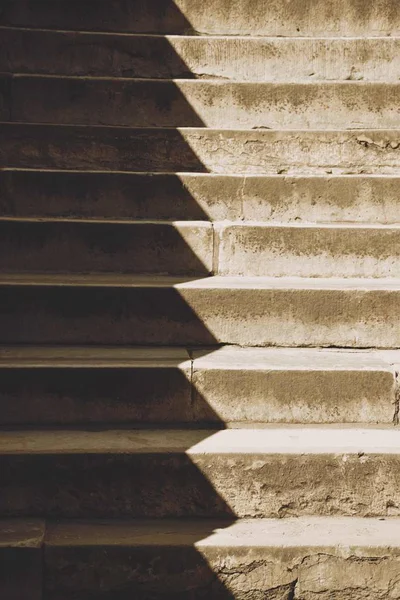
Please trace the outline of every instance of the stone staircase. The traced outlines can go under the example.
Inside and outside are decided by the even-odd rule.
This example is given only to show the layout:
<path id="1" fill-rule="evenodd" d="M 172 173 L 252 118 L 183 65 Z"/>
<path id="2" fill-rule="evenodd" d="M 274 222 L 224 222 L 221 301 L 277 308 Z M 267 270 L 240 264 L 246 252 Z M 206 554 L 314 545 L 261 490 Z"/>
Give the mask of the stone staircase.
<path id="1" fill-rule="evenodd" d="M 210 0 L 202 3 L 191 0 L 16 0 L 0 4 L 0 138 L 0 598 L 4 600 L 400 600 L 400 435 L 398 431 L 400 342 L 400 116 L 400 8 L 397 0 L 368 3 L 357 0 Z"/>

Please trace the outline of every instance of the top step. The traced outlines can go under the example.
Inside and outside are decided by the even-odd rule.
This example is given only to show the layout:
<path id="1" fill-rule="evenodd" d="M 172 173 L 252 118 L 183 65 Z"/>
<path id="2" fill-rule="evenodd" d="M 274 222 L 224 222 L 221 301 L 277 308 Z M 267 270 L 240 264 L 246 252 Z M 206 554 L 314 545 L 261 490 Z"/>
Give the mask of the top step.
<path id="1" fill-rule="evenodd" d="M 374 2 L 355 0 L 294 0 L 283 2 L 279 0 L 211 0 L 207 2 L 194 2 L 190 0 L 83 0 L 73 3 L 69 0 L 2 0 L 0 11 L 0 24 L 9 26 L 71 30 L 80 30 L 170 34 L 201 34 L 289 36 L 375 36 L 398 35 L 400 31 L 400 13 L 398 0 L 381 0 Z"/>

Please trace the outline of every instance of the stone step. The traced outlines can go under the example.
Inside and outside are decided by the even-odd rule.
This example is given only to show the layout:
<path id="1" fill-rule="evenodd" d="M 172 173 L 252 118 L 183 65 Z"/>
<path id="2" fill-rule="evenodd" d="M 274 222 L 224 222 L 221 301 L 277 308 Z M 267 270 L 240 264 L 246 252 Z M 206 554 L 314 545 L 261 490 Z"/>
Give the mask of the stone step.
<path id="1" fill-rule="evenodd" d="M 397 376 L 397 365 L 400 361 L 400 355 L 395 351 L 363 351 L 273 348 L 242 348 L 228 346 L 215 350 L 194 350 L 193 379 L 194 397 L 196 401 L 212 408 L 213 412 L 227 425 L 237 422 L 250 423 L 284 422 L 289 423 L 391 423 L 396 420 Z"/>
<path id="2" fill-rule="evenodd" d="M 199 128 L 162 129 L 67 126 L 2 123 L 0 133 L 0 166 L 5 167 L 43 169 L 154 172 L 186 172 L 229 174 L 346 174 L 372 173 L 398 175 L 400 171 L 400 130 L 340 130 L 336 131 L 310 130 L 281 131 L 271 130 L 218 130 Z"/>
<path id="3" fill-rule="evenodd" d="M 400 524 L 398 519 L 314 517 L 305 517 L 297 519 L 266 519 L 240 520 L 232 524 L 208 520 L 116 521 L 48 523 L 44 552 L 46 597 L 50 600 L 92 600 L 101 592 L 104 597 L 136 600 L 184 598 L 190 586 L 192 599 L 208 598 L 217 600 L 242 600 L 268 598 L 279 600 L 294 598 L 301 600 L 331 600 L 335 598 L 358 600 L 396 597 L 398 590 L 397 580 L 400 551 L 399 546 Z"/>
<path id="4" fill-rule="evenodd" d="M 255 222 L 217 222 L 213 224 L 205 222 L 121 221 L 21 220 L 0 219 L 0 272 L 73 273 L 118 273 L 205 276 L 211 273 L 230 276 L 273 277 L 299 276 L 303 277 L 384 278 L 400 278 L 400 225 L 329 225 L 291 224 L 279 225 Z"/>
<path id="5" fill-rule="evenodd" d="M 37 519 L 21 520 L 12 519 L 8 520 L 0 520 L 0 596 L 6 600 L 43 600 L 43 558 L 42 551 L 44 540 L 45 530 L 44 521 Z"/>
<path id="6" fill-rule="evenodd" d="M 358 0 L 293 0 L 289 3 L 261 0 L 238 0 L 234 5 L 226 0 L 210 0 L 207 4 L 184 0 L 163 0 L 160 7 L 160 0 L 136 0 L 133 4 L 122 0 L 114 0 L 111 12 L 108 1 L 94 2 L 90 0 L 83 0 L 70 11 L 70 0 L 55 0 L 51 2 L 31 0 L 20 0 L 16 3 L 11 0 L 3 2 L 0 25 L 22 27 L 73 30 L 89 30 L 178 34 L 195 33 L 206 34 L 296 36 L 365 36 L 400 35 L 400 19 L 397 0 L 382 0 L 377 4 L 366 5 Z"/>
<path id="7" fill-rule="evenodd" d="M 211 223 L 198 221 L 192 222 L 163 222 L 159 221 L 113 222 L 76 221 L 0 220 L 0 270 L 4 272 L 26 271 L 31 272 L 126 272 L 140 274 L 209 275 L 213 268 L 213 232 Z"/>
<path id="8" fill-rule="evenodd" d="M 96 33 L 0 28 L 0 34 L 8 51 L 0 56 L 0 72 L 64 75 L 174 79 L 209 78 L 248 81 L 277 81 L 352 80 L 398 82 L 400 75 L 398 56 L 400 51 L 400 39 L 391 37 L 369 38 L 261 38 L 253 37 L 193 36 L 115 35 Z"/>
<path id="9" fill-rule="evenodd" d="M 400 357 L 397 351 L 358 351 L 307 349 L 285 349 L 225 347 L 216 350 L 211 348 L 192 351 L 190 360 L 188 351 L 181 348 L 52 347 L 0 347 L 0 425 L 97 424 L 105 423 L 147 425 L 158 423 L 162 426 L 183 423 L 200 426 L 208 423 L 235 427 L 239 423 L 253 424 L 262 423 L 391 423 L 397 420 L 397 373 Z"/>
<path id="10" fill-rule="evenodd" d="M 215 263 L 215 272 L 221 275 L 230 275 L 283 277 L 295 275 L 301 277 L 400 277 L 400 226 L 344 225 L 340 224 L 330 225 L 285 224 L 280 226 L 263 223 L 243 223 L 215 223 L 217 255 Z"/>
<path id="11" fill-rule="evenodd" d="M 46 515 L 53 518 L 158 517 L 202 517 L 251 518 L 311 515 L 374 516 L 383 517 L 400 515 L 398 499 L 400 472 L 399 430 L 391 426 L 375 428 L 313 426 L 276 426 L 256 429 L 196 430 L 38 430 L 0 431 L 0 452 L 2 467 L 0 486 L 0 512 L 4 517 Z"/>
<path id="12" fill-rule="evenodd" d="M 399 177 L 359 175 L 295 177 L 275 176 L 246 176 L 179 173 L 161 174 L 10 170 L 0 170 L 0 214 L 4 217 L 32 217 L 93 219 L 100 218 L 111 220 L 125 219 L 166 220 L 225 220 L 268 221 L 272 223 L 297 222 L 353 222 L 390 224 L 399 222 L 400 182 Z"/>
<path id="13" fill-rule="evenodd" d="M 65 275 L 3 274 L 0 278 L 0 343 L 54 344 L 195 345 L 235 344 L 245 346 L 319 346 L 400 348 L 400 326 L 398 316 L 400 279 L 376 279 L 209 277 L 194 280 L 163 277 L 136 277 L 132 275 Z"/>
<path id="14" fill-rule="evenodd" d="M 400 83 L 328 82 L 310 83 L 249 83 L 217 81 L 171 81 L 89 78 L 67 78 L 19 75 L 11 78 L 3 102 L 11 107 L 9 120 L 17 122 L 76 125 L 106 125 L 128 127 L 204 127 L 224 129 L 306 129 L 310 128 L 327 130 L 361 128 L 389 129 L 399 127 L 398 100 L 400 93 Z"/>

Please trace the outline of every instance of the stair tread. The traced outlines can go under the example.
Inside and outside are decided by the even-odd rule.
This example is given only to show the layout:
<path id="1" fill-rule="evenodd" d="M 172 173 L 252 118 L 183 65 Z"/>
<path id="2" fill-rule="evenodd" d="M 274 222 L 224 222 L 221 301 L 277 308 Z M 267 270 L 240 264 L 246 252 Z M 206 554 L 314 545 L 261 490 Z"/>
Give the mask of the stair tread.
<path id="1" fill-rule="evenodd" d="M 59 34 L 66 34 L 71 36 L 88 37 L 95 37 L 109 39 L 115 38 L 164 39 L 168 40 L 181 39 L 188 39 L 203 42 L 211 42 L 214 40 L 241 40 L 260 44 L 266 41 L 278 44 L 290 44 L 297 41 L 303 41 L 308 42 L 312 45 L 316 41 L 334 42 L 339 40 L 347 42 L 358 41 L 375 41 L 388 43 L 395 42 L 400 39 L 400 35 L 367 35 L 342 36 L 340 35 L 325 36 L 321 35 L 310 36 L 294 35 L 289 37 L 266 35 L 215 34 L 199 35 L 199 33 L 191 34 L 145 33 L 135 32 L 84 30 L 76 30 L 57 28 L 31 28 L 26 26 L 10 25 L 0 25 L 0 31 L 28 32 L 40 35 L 40 33 Z"/>
<path id="2" fill-rule="evenodd" d="M 189 353 L 185 348 L 171 347 L 126 347 L 82 346 L 0 346 L 0 366 L 5 367 L 47 366 L 86 367 L 91 366 L 95 367 L 116 366 L 138 366 L 142 367 L 182 365 L 189 360 Z"/>
<path id="3" fill-rule="evenodd" d="M 44 540 L 45 528 L 45 524 L 44 520 L 31 518 L 26 519 L 0 519 L 0 549 L 11 548 L 19 548 L 23 549 L 28 548 L 39 548 L 42 544 Z"/>
<path id="4" fill-rule="evenodd" d="M 116 219 L 98 217 L 88 218 L 67 217 L 62 216 L 56 217 L 4 216 L 0 215 L 0 223 L 24 224 L 29 223 L 33 225 L 38 224 L 68 224 L 77 225 L 82 224 L 96 226 L 96 224 L 106 224 L 128 226 L 149 226 L 182 229 L 198 228 L 207 229 L 211 228 L 211 221 L 206 219 L 200 220 L 133 219 Z M 400 222 L 396 223 L 340 222 L 323 223 L 313 222 L 286 222 L 251 220 L 226 220 L 212 220 L 213 227 L 224 229 L 232 227 L 243 229 L 247 228 L 270 229 L 293 229 L 316 230 L 360 230 L 385 231 L 400 231 Z"/>
<path id="5" fill-rule="evenodd" d="M 325 278 L 279 277 L 213 276 L 200 278 L 190 277 L 174 277 L 160 275 L 152 276 L 140 276 L 118 273 L 101 274 L 97 273 L 83 274 L 65 274 L 1 273 L 0 278 L 0 285 L 13 286 L 23 285 L 28 286 L 37 286 L 122 287 L 159 287 L 181 289 L 241 289 L 268 290 L 272 289 L 295 290 L 319 289 L 324 290 L 368 290 L 396 291 L 400 290 L 400 278 Z"/>
<path id="6" fill-rule="evenodd" d="M 245 547 L 250 546 L 278 548 L 291 547 L 351 547 L 382 548 L 383 553 L 389 548 L 398 548 L 400 544 L 400 518 L 314 517 L 301 517 L 281 519 L 241 519 L 231 524 L 218 520 L 174 520 L 96 521 L 48 522 L 46 536 L 46 545 L 53 546 L 161 546 L 193 545 L 197 547 Z"/>
<path id="7" fill-rule="evenodd" d="M 226 454 L 255 455 L 359 455 L 361 460 L 365 454 L 400 455 L 400 430 L 390 425 L 368 426 L 340 426 L 268 425 L 262 428 L 246 428 L 218 430 L 138 430 L 116 429 L 96 431 L 77 429 L 27 430 L 0 431 L 0 455 L 87 454 L 185 454 L 196 457 Z"/>
<path id="8" fill-rule="evenodd" d="M 400 363 L 400 350 L 362 350 L 311 348 L 283 348 L 224 346 L 217 348 L 196 349 L 191 352 L 194 363 L 194 368 L 234 370 L 304 370 L 308 371 L 325 370 L 392 370 L 392 366 Z M 143 367 L 181 365 L 190 361 L 189 350 L 185 348 L 162 346 L 158 347 L 78 346 L 10 346 L 2 345 L 0 349 L 0 367 L 81 367 L 138 366 Z"/>

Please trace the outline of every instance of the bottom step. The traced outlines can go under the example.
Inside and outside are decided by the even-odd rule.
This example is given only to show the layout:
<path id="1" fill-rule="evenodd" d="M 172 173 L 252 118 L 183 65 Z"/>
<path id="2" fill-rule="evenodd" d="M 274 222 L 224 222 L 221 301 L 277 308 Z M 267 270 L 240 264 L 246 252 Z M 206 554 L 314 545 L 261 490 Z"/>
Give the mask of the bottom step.
<path id="1" fill-rule="evenodd" d="M 244 520 L 229 524 L 206 521 L 153 521 L 133 523 L 92 522 L 49 525 L 45 548 L 46 600 L 90 600 L 97 598 L 118 600 L 176 598 L 202 598 L 267 600 L 332 600 L 391 599 L 400 598 L 400 519 L 308 518 L 281 520 Z"/>
<path id="2" fill-rule="evenodd" d="M 41 580 L 43 575 L 43 593 L 46 600 L 117 600 L 216 599 L 229 600 L 394 600 L 400 598 L 400 519 L 323 518 L 309 517 L 296 519 L 276 519 L 240 520 L 235 522 L 202 520 L 88 521 L 45 523 L 41 521 L 8 520 L 0 522 L 0 597 L 5 600 L 38 600 L 42 598 Z"/>

